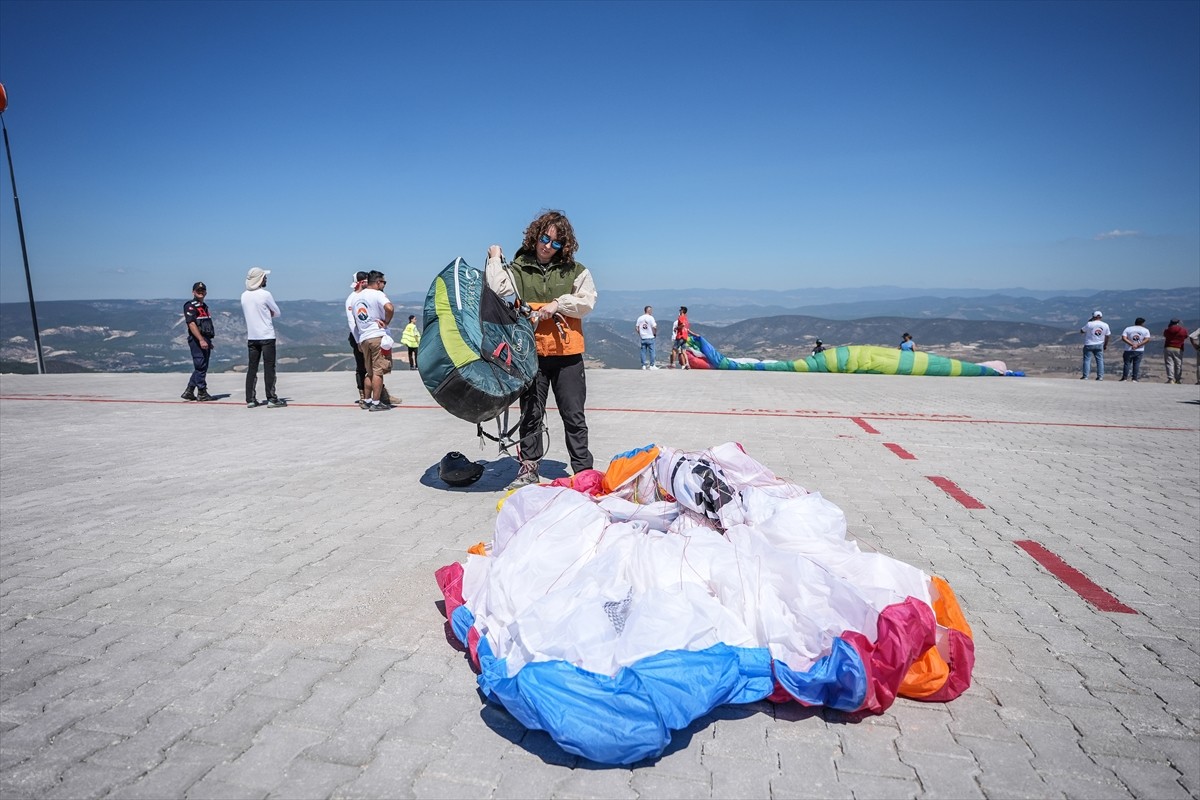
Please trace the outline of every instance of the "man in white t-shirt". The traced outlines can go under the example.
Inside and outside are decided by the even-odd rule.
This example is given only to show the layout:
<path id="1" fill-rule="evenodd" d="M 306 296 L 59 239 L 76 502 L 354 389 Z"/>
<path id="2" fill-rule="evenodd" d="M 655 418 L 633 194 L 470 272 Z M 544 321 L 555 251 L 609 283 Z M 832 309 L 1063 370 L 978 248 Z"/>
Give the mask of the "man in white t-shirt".
<path id="1" fill-rule="evenodd" d="M 657 333 L 657 326 L 656 321 L 652 314 L 652 306 L 645 306 L 643 314 L 636 320 L 635 329 L 640 338 L 642 370 L 659 369 L 655 364 L 655 341 Z"/>
<path id="2" fill-rule="evenodd" d="M 366 370 L 364 389 L 367 394 L 366 402 L 368 412 L 391 410 L 391 404 L 380 399 L 384 389 L 383 376 L 391 371 L 391 352 L 392 340 L 388 329 L 394 313 L 394 306 L 383 291 L 386 281 L 384 274 L 376 269 L 368 273 L 366 288 L 361 291 L 354 303 L 353 315 L 357 328 L 359 344 Z"/>
<path id="3" fill-rule="evenodd" d="M 1196 384 L 1200 386 L 1200 326 L 1197 329 L 1192 331 L 1188 338 L 1196 354 Z"/>
<path id="4" fill-rule="evenodd" d="M 346 309 L 349 331 L 348 342 L 355 359 L 355 371 L 356 383 L 359 395 L 358 406 L 364 410 L 370 410 L 367 401 L 368 393 L 365 388 L 366 367 L 358 338 L 358 327 L 354 312 L 354 308 L 359 295 L 367 286 L 369 273 L 365 271 L 357 271 L 353 277 L 351 291 L 346 300 Z M 390 402 L 385 388 L 381 393 L 380 400 L 386 404 Z"/>
<path id="5" fill-rule="evenodd" d="M 1138 382 L 1140 374 L 1140 365 L 1144 352 L 1144 347 L 1151 337 L 1149 330 L 1144 327 L 1145 319 L 1140 317 L 1135 320 L 1134 325 L 1128 327 L 1123 331 L 1121 339 L 1124 344 L 1122 377 L 1119 381 L 1125 381 L 1132 376 L 1132 382 Z"/>
<path id="6" fill-rule="evenodd" d="M 1097 381 L 1103 380 L 1104 370 L 1104 352 L 1107 348 L 1111 335 L 1110 327 L 1102 321 L 1102 312 L 1098 310 L 1093 313 L 1092 318 L 1079 330 L 1084 338 L 1081 380 L 1086 380 L 1090 373 L 1091 359 L 1096 361 Z"/>
<path id="7" fill-rule="evenodd" d="M 266 285 L 270 271 L 255 267 L 249 270 L 246 279 L 246 289 L 241 296 L 241 304 L 246 323 L 249 359 L 246 380 L 246 400 L 248 409 L 265 405 L 271 408 L 285 407 L 286 403 L 276 395 L 276 336 L 272 320 L 280 315 L 280 311 Z M 265 403 L 258 401 L 256 397 L 257 374 L 260 357 L 264 365 L 264 379 L 267 399 Z"/>

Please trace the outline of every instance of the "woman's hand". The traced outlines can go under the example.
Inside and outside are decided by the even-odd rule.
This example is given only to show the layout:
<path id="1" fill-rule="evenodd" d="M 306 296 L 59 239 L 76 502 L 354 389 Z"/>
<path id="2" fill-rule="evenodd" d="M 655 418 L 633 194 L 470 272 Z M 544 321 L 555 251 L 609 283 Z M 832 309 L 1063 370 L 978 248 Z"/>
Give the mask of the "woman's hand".
<path id="1" fill-rule="evenodd" d="M 488 258 L 502 258 L 502 250 L 500 246 L 495 243 L 488 248 L 487 255 Z"/>

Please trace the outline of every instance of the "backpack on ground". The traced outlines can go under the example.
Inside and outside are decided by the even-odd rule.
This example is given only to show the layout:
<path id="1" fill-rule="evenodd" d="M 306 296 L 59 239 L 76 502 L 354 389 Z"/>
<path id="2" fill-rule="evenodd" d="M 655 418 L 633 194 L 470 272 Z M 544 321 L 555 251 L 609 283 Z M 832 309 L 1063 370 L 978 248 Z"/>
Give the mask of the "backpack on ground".
<path id="1" fill-rule="evenodd" d="M 528 320 L 487 286 L 484 272 L 470 266 L 460 256 L 443 269 L 432 282 L 424 304 L 422 333 L 417 355 L 418 369 L 424 384 L 436 402 L 456 417 L 476 423 L 479 435 L 498 441 L 504 450 L 514 430 L 504 431 L 508 408 L 533 382 L 538 366 L 533 329 Z M 502 417 L 499 438 L 483 433 L 482 423 Z"/>

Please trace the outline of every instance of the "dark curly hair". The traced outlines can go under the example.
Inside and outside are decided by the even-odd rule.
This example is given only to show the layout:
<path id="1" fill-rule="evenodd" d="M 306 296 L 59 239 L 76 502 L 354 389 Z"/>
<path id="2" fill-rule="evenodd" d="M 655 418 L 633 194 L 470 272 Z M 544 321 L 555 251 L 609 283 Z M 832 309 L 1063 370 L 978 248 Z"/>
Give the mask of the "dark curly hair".
<path id="1" fill-rule="evenodd" d="M 536 245 L 538 238 L 546 232 L 549 227 L 555 226 L 557 231 L 556 240 L 562 243 L 562 249 L 555 252 L 550 259 L 552 263 L 558 262 L 569 263 L 574 262 L 574 257 L 579 248 L 571 223 L 563 212 L 559 210 L 546 210 L 531 222 L 525 230 L 522 244 L 520 249 L 532 255 L 536 253 Z"/>

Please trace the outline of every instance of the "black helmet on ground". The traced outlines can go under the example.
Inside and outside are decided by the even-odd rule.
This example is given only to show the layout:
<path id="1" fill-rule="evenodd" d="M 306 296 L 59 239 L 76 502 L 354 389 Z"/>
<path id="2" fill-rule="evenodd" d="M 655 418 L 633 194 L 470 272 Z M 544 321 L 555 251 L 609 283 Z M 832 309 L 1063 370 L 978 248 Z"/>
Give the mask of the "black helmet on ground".
<path id="1" fill-rule="evenodd" d="M 484 471 L 484 467 L 467 459 L 461 452 L 451 451 L 444 456 L 439 465 L 439 478 L 448 485 L 458 487 L 470 485 L 479 479 Z"/>

